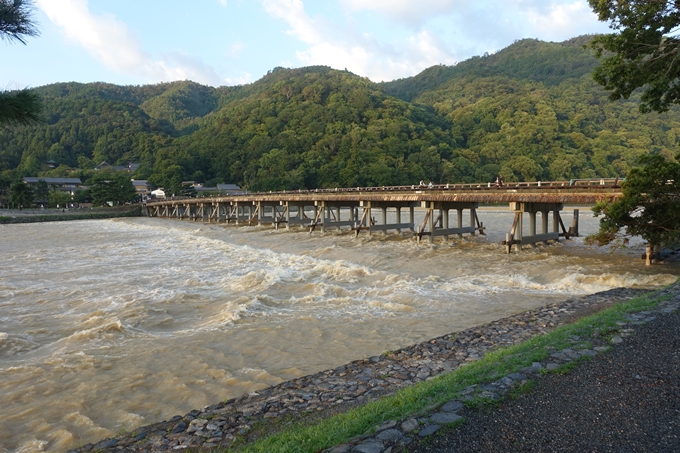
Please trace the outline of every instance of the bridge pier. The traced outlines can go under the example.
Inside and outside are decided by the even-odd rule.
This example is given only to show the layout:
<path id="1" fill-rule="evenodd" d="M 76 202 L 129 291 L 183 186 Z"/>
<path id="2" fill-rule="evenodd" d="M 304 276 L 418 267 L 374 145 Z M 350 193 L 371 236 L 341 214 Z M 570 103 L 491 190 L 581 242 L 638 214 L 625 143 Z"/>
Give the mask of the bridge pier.
<path id="1" fill-rule="evenodd" d="M 416 229 L 416 239 L 421 242 L 423 236 L 429 236 L 429 241 L 431 244 L 436 236 L 444 236 L 445 240 L 448 240 L 449 236 L 454 235 L 461 237 L 465 234 L 473 236 L 478 232 L 484 236 L 484 225 L 479 220 L 476 211 L 480 203 L 452 202 L 434 202 L 422 201 L 421 207 L 427 209 L 422 226 Z M 454 209 L 457 211 L 457 228 L 449 228 L 449 211 Z M 470 211 L 470 222 L 468 227 L 463 227 L 463 212 L 466 208 Z M 435 217 L 435 211 L 439 211 L 436 219 Z"/>
<path id="2" fill-rule="evenodd" d="M 579 210 L 575 208 L 572 224 L 568 231 L 565 228 L 559 212 L 563 209 L 563 203 L 519 202 L 510 202 L 510 209 L 516 213 L 510 233 L 506 233 L 506 240 L 501 243 L 506 246 L 506 253 L 511 253 L 513 245 L 518 249 L 516 250 L 521 251 L 523 245 L 528 245 L 535 248 L 537 243 L 547 243 L 550 241 L 555 241 L 559 242 L 560 237 L 570 238 L 578 235 L 578 228 Z M 523 213 L 529 213 L 529 232 L 528 236 L 523 236 Z M 537 223 L 536 213 L 541 212 L 541 232 L 539 235 L 536 230 Z M 552 212 L 552 231 L 548 233 L 549 212 Z M 561 226 L 562 232 L 558 231 Z"/>
<path id="3" fill-rule="evenodd" d="M 413 217 L 413 212 L 414 206 L 419 206 L 419 202 L 381 201 L 359 201 L 357 206 L 363 208 L 362 217 L 358 218 L 358 212 L 355 213 L 350 223 L 357 236 L 362 231 L 366 231 L 369 237 L 373 231 L 383 231 L 386 235 L 389 230 L 395 230 L 400 233 L 404 229 L 414 230 Z M 406 223 L 402 223 L 401 218 L 401 208 L 408 207 L 410 210 L 410 222 Z M 393 208 L 396 210 L 396 223 L 392 224 L 388 223 L 388 209 Z M 381 215 L 381 223 L 377 224 L 373 221 L 372 212 L 373 209 L 380 209 Z"/>
<path id="4" fill-rule="evenodd" d="M 336 228 L 340 230 L 344 227 L 353 227 L 356 222 L 356 209 L 360 203 L 356 201 L 315 201 L 314 209 L 315 211 L 315 217 L 313 221 L 309 223 L 310 233 L 318 226 L 320 226 L 321 232 L 325 234 L 326 228 Z M 348 210 L 349 216 L 349 220 L 342 220 L 343 207 Z"/>

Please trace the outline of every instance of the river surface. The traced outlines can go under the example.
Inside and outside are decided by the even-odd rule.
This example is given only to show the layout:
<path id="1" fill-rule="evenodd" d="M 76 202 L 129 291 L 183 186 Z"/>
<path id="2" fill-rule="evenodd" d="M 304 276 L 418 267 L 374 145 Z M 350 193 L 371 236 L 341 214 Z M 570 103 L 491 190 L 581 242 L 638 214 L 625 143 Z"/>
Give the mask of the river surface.
<path id="1" fill-rule="evenodd" d="M 587 247 L 581 238 L 506 256 L 500 243 L 513 221 L 508 211 L 481 210 L 479 214 L 490 235 L 447 242 L 422 243 L 394 234 L 355 237 L 347 232 L 307 233 L 300 229 L 289 232 L 256 227 L 240 227 L 147 218 L 6 225 L 0 227 L 0 452 L 64 451 L 71 448 L 287 380 L 439 336 L 559 300 L 621 286 L 652 287 L 673 283 L 680 273 L 680 264 L 673 262 L 645 268 L 640 243 L 614 253 L 607 248 Z M 580 231 L 586 234 L 596 231 L 598 221 L 582 208 Z M 567 210 L 565 224 L 572 223 Z"/>

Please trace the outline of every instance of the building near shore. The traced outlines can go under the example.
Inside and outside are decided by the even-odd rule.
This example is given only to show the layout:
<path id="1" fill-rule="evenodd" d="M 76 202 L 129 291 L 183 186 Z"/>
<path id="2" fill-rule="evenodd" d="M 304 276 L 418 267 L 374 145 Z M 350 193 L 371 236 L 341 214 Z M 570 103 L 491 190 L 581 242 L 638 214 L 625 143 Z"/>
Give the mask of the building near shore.
<path id="1" fill-rule="evenodd" d="M 160 199 L 164 199 L 166 198 L 166 194 L 163 188 L 158 188 L 158 189 L 151 191 L 150 194 L 152 198 Z"/>
<path id="2" fill-rule="evenodd" d="M 247 192 L 243 190 L 238 185 L 234 184 L 217 184 L 216 188 L 220 195 L 237 195 L 242 194 Z"/>
<path id="3" fill-rule="evenodd" d="M 73 196 L 75 191 L 83 188 L 83 184 L 79 178 L 62 178 L 40 177 L 24 177 L 22 181 L 35 189 L 37 186 L 39 181 L 42 180 L 46 182 L 51 189 L 56 189 L 57 191 L 66 192 Z"/>
<path id="4" fill-rule="evenodd" d="M 139 180 L 131 179 L 132 183 L 137 195 L 142 198 L 150 196 L 152 192 L 155 188 L 149 181 L 145 180 Z"/>

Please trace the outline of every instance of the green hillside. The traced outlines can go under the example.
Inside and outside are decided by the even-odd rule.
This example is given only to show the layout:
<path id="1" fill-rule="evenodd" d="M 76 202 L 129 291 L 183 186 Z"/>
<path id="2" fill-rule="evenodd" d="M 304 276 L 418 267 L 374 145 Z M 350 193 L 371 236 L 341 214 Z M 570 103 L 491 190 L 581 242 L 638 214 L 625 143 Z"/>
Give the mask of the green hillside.
<path id="1" fill-rule="evenodd" d="M 411 78 L 377 84 L 348 72 L 319 67 L 292 69 L 276 68 L 256 82 L 245 86 L 212 88 L 186 81 L 144 86 L 62 83 L 34 89 L 44 98 L 46 123 L 0 131 L 0 185 L 6 187 L 16 177 L 31 175 L 92 177 L 94 166 L 105 160 L 112 165 L 139 162 L 141 166 L 133 176 L 177 192 L 181 181 L 192 180 L 211 185 L 222 182 L 239 184 L 251 190 L 412 184 L 422 179 L 438 182 L 488 182 L 500 173 L 507 180 L 540 180 L 624 176 L 640 154 L 652 153 L 675 154 L 680 136 L 680 110 L 641 116 L 635 100 L 610 104 L 605 92 L 589 78 L 598 61 L 583 46 L 590 37 L 580 37 L 559 44 L 524 39 L 493 55 L 472 58 L 453 67 L 434 66 Z M 52 171 L 45 164 L 50 159 L 60 165 Z"/>
<path id="2" fill-rule="evenodd" d="M 546 86 L 555 86 L 569 79 L 579 78 L 592 72 L 598 64 L 598 60 L 592 55 L 591 51 L 584 50 L 583 46 L 591 40 L 593 36 L 581 36 L 561 43 L 545 42 L 533 39 L 520 40 L 499 52 L 491 55 L 477 56 L 453 66 L 433 66 L 415 76 L 380 84 L 384 91 L 391 95 L 410 102 L 425 92 L 435 90 L 442 84 L 456 77 L 484 77 L 503 76 L 514 79 L 524 79 L 536 82 L 541 82 Z"/>

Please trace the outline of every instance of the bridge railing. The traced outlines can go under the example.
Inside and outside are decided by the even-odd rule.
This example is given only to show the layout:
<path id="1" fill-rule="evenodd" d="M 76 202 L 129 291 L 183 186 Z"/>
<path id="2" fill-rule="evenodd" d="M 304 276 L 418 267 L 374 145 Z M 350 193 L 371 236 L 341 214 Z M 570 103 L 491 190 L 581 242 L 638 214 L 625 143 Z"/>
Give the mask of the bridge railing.
<path id="1" fill-rule="evenodd" d="M 302 194 L 327 193 L 384 192 L 423 191 L 436 190 L 440 191 L 453 190 L 467 190 L 471 191 L 507 189 L 512 190 L 521 190 L 543 188 L 575 189 L 585 187 L 618 188 L 625 179 L 617 178 L 593 178 L 591 179 L 578 179 L 555 181 L 513 182 L 507 182 L 500 185 L 493 183 L 475 183 L 410 185 L 392 186 L 337 188 L 307 189 L 260 192 L 244 192 L 237 194 L 231 194 L 231 196 L 245 196 L 275 194 Z M 172 200 L 195 199 L 197 197 L 173 197 Z M 165 199 L 148 200 L 149 202 L 169 200 Z M 222 197 L 222 194 L 215 197 Z M 204 197 L 207 199 L 214 197 Z"/>
<path id="2" fill-rule="evenodd" d="M 342 188 L 306 189 L 293 190 L 273 192 L 252 192 L 247 195 L 253 195 L 271 193 L 282 193 L 286 194 L 307 193 L 328 193 L 351 192 L 370 192 L 428 190 L 487 190 L 541 188 L 546 187 L 558 187 L 562 188 L 571 187 L 596 186 L 613 188 L 619 187 L 623 179 L 619 178 L 597 178 L 593 179 L 577 179 L 558 181 L 512 182 L 504 183 L 500 186 L 493 183 L 475 183 L 410 185 Z"/>

